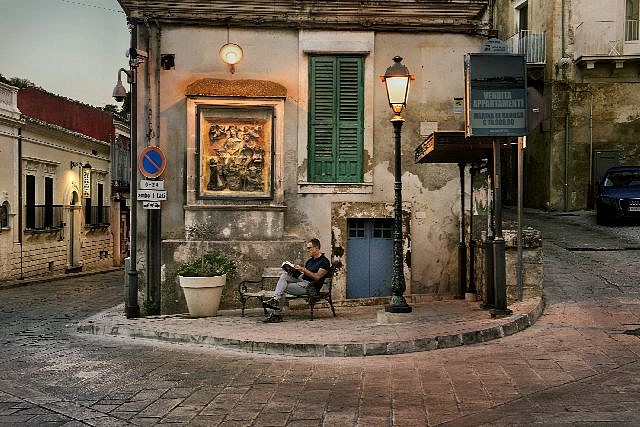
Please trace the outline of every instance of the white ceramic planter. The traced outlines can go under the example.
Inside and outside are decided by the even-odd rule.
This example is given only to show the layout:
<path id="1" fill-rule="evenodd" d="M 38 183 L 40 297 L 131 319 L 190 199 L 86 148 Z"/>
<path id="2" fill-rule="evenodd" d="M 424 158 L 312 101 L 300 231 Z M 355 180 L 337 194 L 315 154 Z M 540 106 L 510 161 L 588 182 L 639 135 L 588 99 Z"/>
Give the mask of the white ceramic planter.
<path id="1" fill-rule="evenodd" d="M 179 276 L 179 282 L 185 296 L 190 317 L 203 317 L 216 316 L 219 308 L 222 293 L 226 280 L 226 275 L 221 276 L 205 277 L 187 277 Z"/>

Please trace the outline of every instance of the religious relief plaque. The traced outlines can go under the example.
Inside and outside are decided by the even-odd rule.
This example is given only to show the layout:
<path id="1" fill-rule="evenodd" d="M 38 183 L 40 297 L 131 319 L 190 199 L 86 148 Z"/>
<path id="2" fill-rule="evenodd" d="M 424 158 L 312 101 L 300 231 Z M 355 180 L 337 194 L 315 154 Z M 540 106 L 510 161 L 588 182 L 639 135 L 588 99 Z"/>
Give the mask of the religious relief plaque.
<path id="1" fill-rule="evenodd" d="M 272 128 L 273 110 L 264 107 L 254 108 L 244 108 L 207 107 L 199 109 L 199 133 L 198 137 L 199 167 L 199 198 L 225 198 L 229 197 L 268 198 L 272 196 L 272 155 L 273 145 Z"/>

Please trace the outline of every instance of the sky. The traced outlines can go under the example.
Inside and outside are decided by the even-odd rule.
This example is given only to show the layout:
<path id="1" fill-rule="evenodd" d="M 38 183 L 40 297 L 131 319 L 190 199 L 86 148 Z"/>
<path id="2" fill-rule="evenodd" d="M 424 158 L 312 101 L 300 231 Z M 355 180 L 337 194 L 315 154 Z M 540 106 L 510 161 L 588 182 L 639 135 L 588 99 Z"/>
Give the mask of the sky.
<path id="1" fill-rule="evenodd" d="M 0 0 L 0 74 L 7 78 L 16 77 L 27 79 L 49 92 L 99 107 L 109 104 L 116 104 L 111 95 L 117 80 L 118 68 L 128 68 L 128 60 L 125 56 L 130 40 L 125 15 L 116 0 Z"/>

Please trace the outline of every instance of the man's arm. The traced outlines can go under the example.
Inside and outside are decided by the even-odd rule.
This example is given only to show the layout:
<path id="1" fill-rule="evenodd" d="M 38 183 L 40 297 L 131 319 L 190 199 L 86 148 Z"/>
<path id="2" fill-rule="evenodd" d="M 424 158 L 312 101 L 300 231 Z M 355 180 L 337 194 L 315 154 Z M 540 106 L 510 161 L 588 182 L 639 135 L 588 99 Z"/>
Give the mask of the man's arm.
<path id="1" fill-rule="evenodd" d="M 297 270 L 302 272 L 304 276 L 306 276 L 313 279 L 313 281 L 317 281 L 322 279 L 328 272 L 328 270 L 321 268 L 316 272 L 315 273 L 309 270 L 303 266 L 296 264 L 294 266 Z"/>

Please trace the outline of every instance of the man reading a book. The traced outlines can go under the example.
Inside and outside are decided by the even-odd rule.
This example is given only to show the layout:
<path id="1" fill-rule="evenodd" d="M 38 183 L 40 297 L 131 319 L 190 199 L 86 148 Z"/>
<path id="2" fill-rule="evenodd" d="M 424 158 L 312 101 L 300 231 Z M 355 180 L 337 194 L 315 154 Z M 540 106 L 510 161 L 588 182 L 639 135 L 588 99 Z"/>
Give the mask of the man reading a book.
<path id="1" fill-rule="evenodd" d="M 287 270 L 288 266 L 293 266 L 291 272 L 284 272 L 278 280 L 273 298 L 263 303 L 264 306 L 271 309 L 271 313 L 264 321 L 267 323 L 276 323 L 282 321 L 282 310 L 285 300 L 285 293 L 298 296 L 307 294 L 307 287 L 314 283 L 322 284 L 326 275 L 330 269 L 330 262 L 326 256 L 321 252 L 321 246 L 320 241 L 316 238 L 306 241 L 306 249 L 310 257 L 306 262 L 304 266 L 296 264 L 287 263 L 283 263 L 283 269 Z"/>

